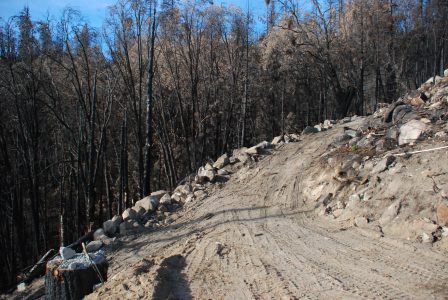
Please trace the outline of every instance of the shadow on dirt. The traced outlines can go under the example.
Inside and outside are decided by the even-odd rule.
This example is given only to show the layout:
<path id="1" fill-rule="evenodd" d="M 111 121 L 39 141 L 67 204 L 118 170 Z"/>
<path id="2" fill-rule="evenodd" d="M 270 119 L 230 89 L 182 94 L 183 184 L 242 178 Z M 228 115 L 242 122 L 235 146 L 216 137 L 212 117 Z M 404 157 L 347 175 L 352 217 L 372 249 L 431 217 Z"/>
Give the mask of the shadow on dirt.
<path id="1" fill-rule="evenodd" d="M 174 255 L 163 260 L 157 273 L 155 281 L 155 286 L 154 290 L 153 299 L 180 299 L 184 300 L 188 299 L 192 299 L 191 291 L 185 277 L 182 272 L 186 265 L 185 258 L 181 255 Z"/>

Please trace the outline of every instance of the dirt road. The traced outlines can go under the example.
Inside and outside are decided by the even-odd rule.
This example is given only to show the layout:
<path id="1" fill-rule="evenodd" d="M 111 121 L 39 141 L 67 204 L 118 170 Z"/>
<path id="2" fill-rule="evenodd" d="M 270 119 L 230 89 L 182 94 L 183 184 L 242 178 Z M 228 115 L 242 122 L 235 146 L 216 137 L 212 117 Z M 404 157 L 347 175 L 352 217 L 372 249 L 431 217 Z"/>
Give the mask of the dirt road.
<path id="1" fill-rule="evenodd" d="M 109 282 L 90 298 L 131 299 L 144 298 L 167 299 L 351 299 L 448 299 L 448 257 L 422 246 L 381 237 L 374 231 L 353 227 L 345 228 L 333 221 L 319 217 L 312 211 L 313 206 L 301 199 L 302 189 L 300 177 L 305 175 L 313 169 L 313 163 L 325 150 L 324 139 L 317 139 L 306 143 L 288 144 L 251 168 L 234 174 L 222 189 L 217 190 L 202 202 L 193 204 L 177 221 L 165 228 L 127 241 L 112 256 Z"/>

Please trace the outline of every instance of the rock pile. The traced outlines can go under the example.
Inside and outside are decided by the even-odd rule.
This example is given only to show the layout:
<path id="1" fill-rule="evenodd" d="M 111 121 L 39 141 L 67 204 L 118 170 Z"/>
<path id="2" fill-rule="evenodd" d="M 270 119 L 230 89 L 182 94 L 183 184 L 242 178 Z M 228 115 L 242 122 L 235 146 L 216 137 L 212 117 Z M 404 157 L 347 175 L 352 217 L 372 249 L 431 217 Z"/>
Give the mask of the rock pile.
<path id="1" fill-rule="evenodd" d="M 443 240 L 448 241 L 448 199 L 445 185 L 441 177 L 438 184 L 434 177 L 444 176 L 445 172 L 437 172 L 424 165 L 421 161 L 431 161 L 421 156 L 412 163 L 422 166 L 418 173 L 413 170 L 407 170 L 406 164 L 412 155 L 437 151 L 448 151 L 448 76 L 428 79 L 418 90 L 409 92 L 392 104 L 380 104 L 377 111 L 370 117 L 348 117 L 338 122 L 343 128 L 341 135 L 334 141 L 331 148 L 322 158 L 330 168 L 336 170 L 332 177 L 331 188 L 318 198 L 316 207 L 319 214 L 328 216 L 345 223 L 349 222 L 358 227 L 368 227 L 382 233 L 384 232 L 429 244 Z M 430 181 L 431 200 L 419 198 L 426 192 L 411 185 L 409 187 L 417 190 L 408 196 L 400 195 L 404 186 L 408 186 L 406 178 L 422 174 L 420 181 Z M 321 128 L 321 124 L 303 131 L 308 134 L 316 133 Z M 335 195 L 330 197 L 325 197 L 329 190 Z M 412 194 L 417 200 L 409 199 Z M 411 178 L 418 184 L 419 179 Z M 384 194 L 377 194 L 380 190 Z"/>

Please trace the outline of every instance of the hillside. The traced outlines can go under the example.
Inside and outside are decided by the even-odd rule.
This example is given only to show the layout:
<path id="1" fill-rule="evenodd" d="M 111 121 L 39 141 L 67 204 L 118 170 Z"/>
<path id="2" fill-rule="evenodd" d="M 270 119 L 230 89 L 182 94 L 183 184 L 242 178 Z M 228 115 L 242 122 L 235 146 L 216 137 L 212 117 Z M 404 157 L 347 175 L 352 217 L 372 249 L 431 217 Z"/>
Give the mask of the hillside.
<path id="1" fill-rule="evenodd" d="M 222 159 L 218 173 L 213 183 L 203 182 L 207 169 L 215 175 L 215 168 L 206 165 L 195 179 L 191 178 L 175 190 L 171 200 L 183 205 L 175 211 L 160 209 L 174 204 L 160 204 L 153 221 L 138 224 L 131 230 L 125 230 L 106 248 L 110 265 L 108 282 L 86 298 L 91 299 L 293 299 L 357 299 L 362 297 L 388 299 L 446 299 L 448 295 L 448 213 L 448 137 L 448 78 L 437 78 L 436 86 L 428 82 L 418 91 L 410 92 L 394 104 L 380 108 L 374 115 L 366 117 L 351 117 L 306 128 L 302 134 L 275 138 L 273 143 L 262 143 L 253 148 L 235 150 L 230 160 Z"/>

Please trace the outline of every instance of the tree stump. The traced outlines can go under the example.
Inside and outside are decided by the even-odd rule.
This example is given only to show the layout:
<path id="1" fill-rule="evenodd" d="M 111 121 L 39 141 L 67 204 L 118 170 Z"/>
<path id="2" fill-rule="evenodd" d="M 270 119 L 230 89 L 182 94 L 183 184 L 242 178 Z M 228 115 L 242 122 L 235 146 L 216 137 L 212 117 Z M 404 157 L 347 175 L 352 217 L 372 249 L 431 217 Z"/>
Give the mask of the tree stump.
<path id="1" fill-rule="evenodd" d="M 47 263 L 45 279 L 45 289 L 46 299 L 66 299 L 75 300 L 82 299 L 84 296 L 93 292 L 93 286 L 101 282 L 99 275 L 93 266 L 83 254 L 76 254 L 74 258 L 64 261 L 62 258 L 58 257 L 52 260 Z M 104 281 L 107 281 L 107 275 L 108 265 L 104 254 L 100 253 L 90 254 L 92 262 L 95 263 Z"/>

